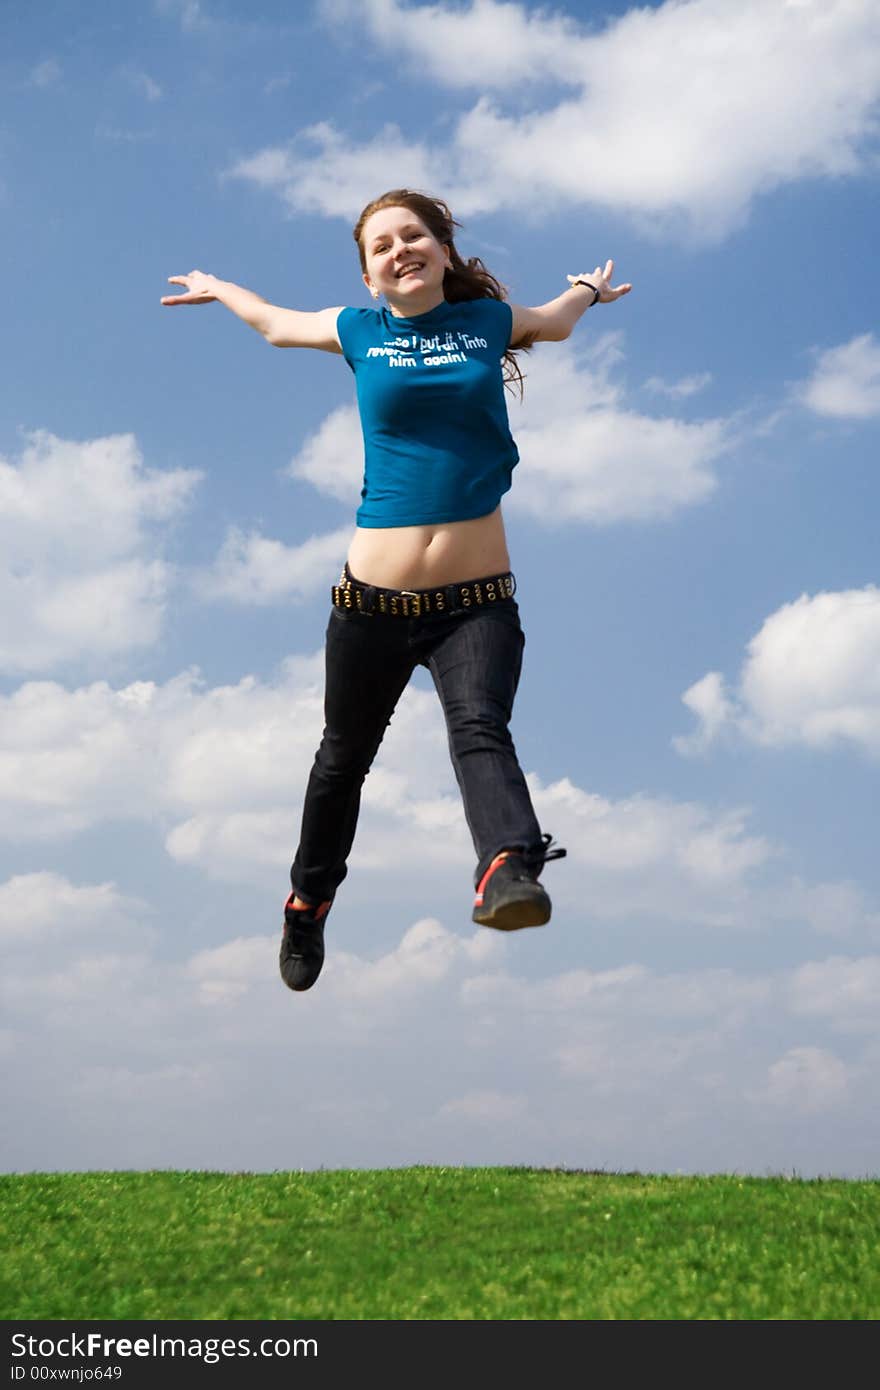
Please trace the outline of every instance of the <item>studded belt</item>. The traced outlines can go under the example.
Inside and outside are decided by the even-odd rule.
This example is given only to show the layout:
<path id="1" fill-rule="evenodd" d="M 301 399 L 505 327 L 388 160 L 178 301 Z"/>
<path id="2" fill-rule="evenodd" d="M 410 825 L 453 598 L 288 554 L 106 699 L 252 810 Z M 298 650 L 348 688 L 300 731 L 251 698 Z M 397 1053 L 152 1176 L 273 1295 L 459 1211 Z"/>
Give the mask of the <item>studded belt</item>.
<path id="1" fill-rule="evenodd" d="M 411 618 L 442 614 L 451 616 L 512 599 L 516 586 L 514 574 L 508 573 L 417 591 L 381 588 L 363 583 L 352 576 L 346 565 L 338 583 L 332 587 L 332 600 L 335 607 L 341 610 L 356 611 L 364 615 Z"/>

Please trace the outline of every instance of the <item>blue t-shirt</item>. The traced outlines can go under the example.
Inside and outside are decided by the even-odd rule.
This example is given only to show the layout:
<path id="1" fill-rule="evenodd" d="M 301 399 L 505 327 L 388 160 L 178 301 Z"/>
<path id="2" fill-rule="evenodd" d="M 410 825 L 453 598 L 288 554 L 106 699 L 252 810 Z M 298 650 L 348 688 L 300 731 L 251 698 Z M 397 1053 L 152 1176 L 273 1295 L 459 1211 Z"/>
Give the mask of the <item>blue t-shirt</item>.
<path id="1" fill-rule="evenodd" d="M 493 512 L 509 487 L 518 452 L 509 428 L 501 365 L 510 337 L 513 311 L 504 301 L 484 298 L 452 304 L 447 302 L 412 318 L 396 318 L 388 308 L 344 308 L 338 316 L 337 331 L 344 355 L 354 373 L 365 448 L 364 485 L 356 524 L 369 528 L 427 524 L 475 518 Z"/>

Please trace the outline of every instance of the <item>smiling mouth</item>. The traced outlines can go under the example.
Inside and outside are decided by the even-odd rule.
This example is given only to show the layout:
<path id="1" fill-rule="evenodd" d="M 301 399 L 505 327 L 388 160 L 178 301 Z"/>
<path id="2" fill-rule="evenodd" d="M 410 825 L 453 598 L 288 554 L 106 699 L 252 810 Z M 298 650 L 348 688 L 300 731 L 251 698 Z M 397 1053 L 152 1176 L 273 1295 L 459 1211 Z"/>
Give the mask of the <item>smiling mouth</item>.
<path id="1" fill-rule="evenodd" d="M 416 262 L 407 265 L 397 272 L 396 277 L 397 279 L 404 278 L 409 272 L 417 272 L 424 269 L 424 263 Z"/>

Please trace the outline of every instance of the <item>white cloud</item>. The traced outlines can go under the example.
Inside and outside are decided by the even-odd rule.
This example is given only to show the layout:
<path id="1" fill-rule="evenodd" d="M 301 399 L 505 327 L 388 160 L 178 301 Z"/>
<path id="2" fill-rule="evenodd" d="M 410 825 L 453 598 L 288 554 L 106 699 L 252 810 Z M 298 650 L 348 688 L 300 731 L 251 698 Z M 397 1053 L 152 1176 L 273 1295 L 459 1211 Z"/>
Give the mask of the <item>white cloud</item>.
<path id="1" fill-rule="evenodd" d="M 437 3 L 416 5 L 388 0 L 319 0 L 319 9 L 328 24 L 350 28 L 352 24 L 363 24 L 380 45 L 392 49 L 442 85 L 503 89 L 517 83 L 548 81 L 581 86 L 584 78 L 584 41 L 578 21 L 566 15 L 530 10 L 521 4 L 476 0 L 466 9 Z"/>
<path id="2" fill-rule="evenodd" d="M 292 858 L 300 815 L 300 800 L 308 773 L 301 758 L 299 767 L 289 769 L 290 781 L 289 800 L 274 805 L 266 811 L 200 811 L 171 828 L 165 839 L 166 850 L 175 861 L 197 867 L 212 877 L 234 881 L 250 881 L 265 880 L 267 871 L 279 868 Z"/>
<path id="3" fill-rule="evenodd" d="M 523 85 L 534 78 L 566 85 L 555 105 L 510 115 L 485 94 L 461 117 L 444 148 L 413 141 L 396 124 L 359 146 L 327 123 L 311 128 L 289 145 L 273 147 L 238 165 L 233 173 L 277 189 L 289 206 L 353 218 L 369 196 L 402 183 L 438 189 L 464 214 L 508 208 L 540 208 L 597 203 L 635 217 L 643 228 L 664 235 L 670 220 L 683 220 L 698 237 L 720 237 L 742 222 L 754 198 L 794 180 L 857 174 L 867 167 L 866 145 L 874 133 L 873 108 L 880 91 L 880 13 L 872 0 L 806 0 L 795 5 L 785 0 L 669 0 L 658 6 L 635 8 L 592 30 L 560 16 L 494 0 L 477 0 L 465 8 L 374 0 L 358 6 L 337 1 L 324 8 L 336 24 L 362 23 L 377 45 L 410 58 L 414 75 L 447 86 L 511 92 L 521 103 Z"/>
<path id="4" fill-rule="evenodd" d="M 555 807 L 573 827 L 568 837 L 575 847 L 574 851 L 590 868 L 630 872 L 639 868 L 675 863 L 695 878 L 714 883 L 739 876 L 743 870 L 764 862 L 771 852 L 767 843 L 759 838 L 741 839 L 747 813 L 733 810 L 716 821 L 704 806 L 673 802 L 642 795 L 613 802 L 594 793 L 585 792 L 566 779 L 544 786 L 533 776 L 530 780 L 536 795 L 547 809 Z"/>
<path id="5" fill-rule="evenodd" d="M 722 676 L 712 672 L 685 692 L 682 698 L 702 722 L 695 736 L 674 741 L 680 752 L 691 752 L 706 747 L 727 725 L 759 744 L 779 746 L 801 744 L 814 748 L 829 748 L 844 742 L 875 757 L 880 751 L 880 590 L 869 584 L 864 589 L 803 595 L 772 613 L 749 643 L 735 698 L 726 695 Z"/>
<path id="6" fill-rule="evenodd" d="M 192 576 L 195 590 L 203 598 L 210 600 L 226 600 L 239 604 L 269 604 L 281 600 L 305 598 L 328 588 L 339 577 L 352 530 L 348 526 L 333 533 L 310 537 L 297 546 L 291 547 L 255 532 L 246 534 L 237 528 L 231 528 L 213 566 Z"/>
<path id="7" fill-rule="evenodd" d="M 634 916 L 729 927 L 759 924 L 747 887 L 752 873 L 774 859 L 777 852 L 763 837 L 747 833 L 747 812 L 741 809 L 713 812 L 703 806 L 641 796 L 614 801 L 581 790 L 566 779 L 546 786 L 532 773 L 529 781 L 540 823 L 559 829 L 570 856 L 552 875 L 552 895 L 560 913 L 585 912 L 597 920 L 619 920 Z M 174 858 L 221 878 L 259 882 L 270 865 L 283 862 L 299 818 L 299 804 L 320 729 L 318 708 L 305 709 L 293 691 L 277 693 L 286 718 L 309 730 L 294 746 L 280 729 L 265 739 L 258 705 L 270 699 L 270 691 L 261 691 L 250 718 L 243 698 L 236 713 L 237 730 L 228 724 L 177 749 L 172 763 L 177 806 L 189 805 L 192 810 L 169 831 L 165 845 Z M 404 695 L 364 791 L 363 806 L 351 862 L 356 883 L 375 873 L 388 891 L 388 872 L 393 866 L 398 893 L 425 897 L 433 886 L 447 892 L 451 873 L 459 876 L 465 901 L 474 855 L 448 761 L 443 723 L 434 693 L 411 689 Z M 400 868 L 399 845 L 405 834 L 412 876 Z"/>
<path id="8" fill-rule="evenodd" d="M 880 416 L 880 346 L 873 333 L 866 333 L 852 339 L 848 342 L 820 353 L 812 376 L 800 389 L 800 398 L 812 410 L 821 415 L 847 419 L 866 419 Z"/>
<path id="9" fill-rule="evenodd" d="M 323 421 L 317 431 L 307 439 L 299 453 L 291 462 L 287 471 L 290 476 L 310 482 L 317 490 L 351 504 L 358 503 L 363 479 L 363 439 L 357 407 L 353 404 L 347 404 L 333 410 Z"/>
<path id="10" fill-rule="evenodd" d="M 160 100 L 163 95 L 162 87 L 148 74 L 144 71 L 125 67 L 122 71 L 125 79 L 135 90 L 145 97 L 147 101 L 152 102 Z"/>
<path id="11" fill-rule="evenodd" d="M 877 958 L 820 962 L 766 976 L 716 969 L 664 973 L 639 965 L 540 973 L 543 939 L 521 941 L 469 928 L 456 934 L 434 918 L 414 922 L 387 948 L 343 948 L 341 922 L 328 935 L 328 960 L 316 990 L 294 998 L 277 978 L 278 935 L 238 936 L 172 964 L 154 957 L 158 938 L 120 937 L 106 950 L 112 895 L 108 885 L 76 887 L 51 875 L 34 875 L 56 907 L 68 911 L 78 946 L 71 959 L 27 951 L 9 954 L 0 977 L 8 1046 L 16 1051 L 17 1067 L 4 1069 L 4 1167 L 216 1167 L 218 1151 L 231 1169 L 446 1162 L 541 1163 L 691 1171 L 776 1168 L 851 1173 L 863 1166 L 853 1131 L 870 1151 L 877 1110 Z M 810 1131 L 806 1147 L 797 1119 L 834 1108 L 845 1130 Z M 277 1105 L 279 1067 L 297 1090 L 297 1106 Z M 0 888 L 0 904 L 25 903 L 27 884 Z M 817 1027 L 835 1027 L 840 1039 L 832 1052 L 813 1035 Z M 296 1058 L 308 1054 L 309 1085 L 299 1085 Z M 859 1033 L 847 1028 L 855 997 L 864 1023 Z"/>
<path id="12" fill-rule="evenodd" d="M 16 842 L 48 840 L 110 822 L 140 821 L 155 828 L 173 860 L 200 870 L 215 881 L 265 886 L 272 874 L 283 875 L 295 849 L 303 793 L 322 728 L 322 657 L 291 657 L 268 682 L 249 676 L 233 686 L 206 687 L 193 671 L 160 685 L 142 681 L 116 690 L 104 681 L 69 691 L 55 682 L 30 682 L 0 701 L 0 832 Z M 851 934 L 876 930 L 880 921 L 854 885 L 787 882 L 779 870 L 769 885 L 762 880 L 781 856 L 780 848 L 752 830 L 747 808 L 720 808 L 639 794 L 612 801 L 564 779 L 548 784 L 531 772 L 529 782 L 539 821 L 565 843 L 569 858 L 546 870 L 556 910 L 563 919 L 689 924 L 712 928 L 754 931 L 783 924 Z M 351 862 L 353 892 L 368 899 L 380 881 L 387 901 L 432 903 L 454 894 L 468 916 L 473 851 L 449 762 L 444 724 L 435 692 L 411 686 L 401 700 L 364 791 L 363 808 Z M 407 867 L 400 865 L 400 843 L 406 839 Z"/>
<path id="13" fill-rule="evenodd" d="M 205 689 L 192 671 L 164 683 L 138 682 L 117 690 L 104 681 L 70 691 L 51 682 L 28 683 L 0 702 L 0 827 L 12 838 L 48 838 L 113 819 L 157 821 L 201 811 L 231 813 L 296 804 L 321 731 L 321 664 L 317 658 L 301 657 L 284 666 L 274 686 L 246 676 L 238 685 Z M 284 832 L 284 820 L 276 825 L 274 844 Z"/>
<path id="14" fill-rule="evenodd" d="M 535 351 L 526 364 L 527 378 L 523 405 L 510 403 L 511 427 L 522 458 L 508 505 L 513 510 L 528 512 L 549 524 L 570 520 L 606 524 L 624 520 L 659 520 L 705 500 L 718 485 L 711 465 L 733 445 L 728 423 L 722 420 L 695 422 L 640 414 L 625 407 L 623 386 L 612 380 L 612 369 L 620 361 L 619 335 L 609 335 L 585 351 L 572 342 L 552 344 Z"/>
<path id="15" fill-rule="evenodd" d="M 435 919 L 425 918 L 407 928 L 396 947 L 372 960 L 331 946 L 331 964 L 321 976 L 322 991 L 347 1009 L 400 1004 L 448 980 L 455 971 L 493 962 L 502 948 L 498 936 L 487 931 L 464 937 L 452 933 Z M 260 986 L 276 973 L 280 934 L 264 937 L 241 937 L 216 948 L 200 951 L 185 966 L 186 973 L 198 983 L 201 1002 L 208 1005 L 237 998 Z"/>
<path id="16" fill-rule="evenodd" d="M 706 499 L 718 485 L 711 465 L 734 445 L 730 423 L 719 419 L 697 422 L 640 414 L 626 407 L 624 385 L 613 377 L 623 360 L 620 333 L 609 333 L 585 347 L 569 342 L 539 345 L 524 362 L 527 378 L 523 403 L 509 401 L 510 425 L 521 455 L 513 488 L 504 505 L 551 525 L 574 521 L 605 525 L 624 520 L 662 519 Z M 308 481 L 320 491 L 353 504 L 358 499 L 363 473 L 363 443 L 356 407 L 347 404 L 334 410 L 307 441 L 288 469 L 292 476 Z"/>
<path id="17" fill-rule="evenodd" d="M 862 887 L 850 880 L 821 883 L 807 883 L 796 875 L 780 894 L 775 910 L 781 918 L 805 923 L 821 934 L 841 937 L 858 933 L 870 939 L 880 941 L 880 914 L 868 901 Z"/>
<path id="18" fill-rule="evenodd" d="M 224 1004 L 241 996 L 261 980 L 268 977 L 278 956 L 279 933 L 269 937 L 239 937 L 220 946 L 200 951 L 188 961 L 185 967 L 187 973 L 198 985 L 201 1004 Z"/>
<path id="19" fill-rule="evenodd" d="M 200 740 L 179 751 L 176 760 L 179 805 L 187 805 L 190 813 L 167 834 L 166 848 L 177 861 L 195 865 L 215 877 L 252 881 L 265 880 L 267 866 L 289 861 L 299 823 L 301 800 L 322 728 L 322 657 L 316 656 L 309 667 L 292 658 L 274 688 L 255 686 L 252 693 L 243 690 L 224 727 L 210 734 L 210 714 Z M 379 874 L 388 893 L 388 869 L 394 867 L 398 893 L 405 894 L 407 877 L 399 871 L 399 843 L 405 833 L 418 883 L 441 880 L 451 867 L 459 869 L 463 886 L 473 865 L 470 843 L 448 756 L 442 716 L 434 693 L 409 687 L 395 711 L 390 729 L 364 787 L 361 818 L 351 862 L 358 875 L 371 871 Z M 246 780 L 239 795 L 234 791 L 237 765 Z M 219 783 L 216 770 L 225 770 Z"/>
<path id="20" fill-rule="evenodd" d="M 289 658 L 269 681 L 247 676 L 235 685 L 208 687 L 191 671 L 163 683 L 138 682 L 116 690 L 105 681 L 69 690 L 53 682 L 30 682 L 0 701 L 0 832 L 14 842 L 50 840 L 109 823 L 142 822 L 161 838 L 170 857 L 219 883 L 264 886 L 275 877 L 281 886 L 295 848 L 305 785 L 322 729 L 323 654 Z M 880 917 L 855 884 L 787 880 L 781 848 L 753 829 L 747 807 L 720 808 L 640 794 L 614 800 L 578 787 L 568 778 L 547 784 L 531 772 L 529 782 L 539 821 L 566 845 L 569 857 L 546 872 L 559 920 L 690 925 L 719 930 L 761 931 L 796 928 L 876 939 Z M 413 686 L 403 696 L 366 785 L 346 896 L 353 903 L 372 900 L 378 883 L 388 904 L 452 902 L 468 918 L 473 850 L 451 770 L 442 715 L 434 692 Z M 41 889 L 23 882 L 17 902 Z M 400 864 L 400 843 L 408 845 L 406 866 Z"/>
<path id="21" fill-rule="evenodd" d="M 83 933 L 96 932 L 113 935 L 111 939 L 118 940 L 120 924 L 143 911 L 143 904 L 120 893 L 113 883 L 80 886 L 53 872 L 44 871 L 17 875 L 0 884 L 0 940 L 7 947 L 16 943 L 29 948 L 53 937 L 53 953 L 62 947 L 80 946 Z"/>
<path id="22" fill-rule="evenodd" d="M 645 389 L 657 394 L 665 395 L 673 399 L 684 399 L 696 394 L 710 384 L 713 378 L 711 372 L 704 372 L 684 377 L 675 382 L 668 382 L 657 376 L 650 377 L 645 383 Z"/>
<path id="23" fill-rule="evenodd" d="M 568 850 L 568 858 L 553 873 L 552 898 L 561 910 L 605 921 L 625 919 L 689 922 L 711 927 L 755 927 L 761 919 L 756 914 L 748 886 L 752 873 L 775 859 L 779 850 L 763 837 L 747 834 L 748 811 L 739 808 L 715 813 L 702 805 L 640 795 L 613 801 L 575 786 L 568 778 L 545 786 L 532 774 L 528 778 L 540 823 L 553 828 Z"/>
<path id="24" fill-rule="evenodd" d="M 65 441 L 43 431 L 32 434 L 19 462 L 0 461 L 0 668 L 9 671 L 41 671 L 71 660 L 108 655 L 153 643 L 160 630 L 170 575 L 168 565 L 156 555 L 155 525 L 170 521 L 183 511 L 201 474 L 187 470 L 159 471 L 146 468 L 133 436 L 121 435 L 81 442 Z"/>
<path id="25" fill-rule="evenodd" d="M 880 956 L 853 958 L 836 956 L 822 961 L 809 962 L 792 971 L 789 989 L 789 1006 L 795 1015 L 829 1019 L 839 1030 L 874 1029 L 880 1016 Z"/>
<path id="26" fill-rule="evenodd" d="M 716 739 L 723 728 L 728 725 L 736 713 L 736 704 L 726 696 L 723 674 L 717 672 L 710 672 L 686 691 L 682 697 L 683 702 L 699 720 L 699 728 L 695 734 L 685 737 L 677 737 L 672 741 L 678 751 L 686 755 L 705 751 Z"/>
<path id="27" fill-rule="evenodd" d="M 270 681 L 247 676 L 235 685 L 206 687 L 194 670 L 160 684 L 142 681 L 117 689 L 104 681 L 69 690 L 55 682 L 29 682 L 0 700 L 0 832 L 14 839 L 49 839 L 113 820 L 140 820 L 160 827 L 172 855 L 222 877 L 265 879 L 265 864 L 289 861 L 303 792 L 323 724 L 323 653 L 290 657 Z M 384 867 L 396 857 L 401 825 L 412 825 L 424 844 L 424 863 L 468 862 L 467 833 L 454 788 L 441 713 L 434 693 L 411 688 L 394 714 L 393 730 L 366 785 L 364 803 L 373 810 L 358 853 Z M 455 819 L 454 832 L 437 837 L 437 827 Z"/>
<path id="28" fill-rule="evenodd" d="M 498 942 L 488 931 L 464 938 L 452 933 L 435 919 L 425 918 L 406 930 L 397 948 L 373 962 L 367 963 L 352 954 L 339 954 L 334 975 L 333 991 L 350 1003 L 380 1003 L 400 996 L 402 991 L 419 991 L 444 981 L 457 966 L 484 963 L 494 958 L 500 948 Z"/>
<path id="29" fill-rule="evenodd" d="M 448 184 L 452 175 L 447 155 L 432 153 L 393 123 L 388 123 L 364 145 L 352 146 L 329 122 L 320 122 L 301 130 L 293 147 L 269 147 L 235 163 L 224 176 L 242 179 L 279 194 L 293 216 L 306 210 L 354 220 L 363 206 L 385 187 L 407 186 L 422 188 Z"/>
<path id="30" fill-rule="evenodd" d="M 848 1067 L 834 1054 L 815 1046 L 798 1046 L 790 1049 L 768 1068 L 764 1095 L 770 1103 L 793 1109 L 803 1114 L 812 1115 L 823 1113 L 837 1106 L 845 1099 L 849 1081 Z"/>

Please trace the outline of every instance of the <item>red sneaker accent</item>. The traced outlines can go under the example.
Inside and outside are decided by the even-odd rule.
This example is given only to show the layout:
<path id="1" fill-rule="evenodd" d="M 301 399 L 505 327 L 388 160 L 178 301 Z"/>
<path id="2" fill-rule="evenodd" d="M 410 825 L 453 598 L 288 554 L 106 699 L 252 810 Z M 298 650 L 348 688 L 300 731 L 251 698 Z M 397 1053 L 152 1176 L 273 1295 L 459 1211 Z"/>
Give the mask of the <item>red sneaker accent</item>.
<path id="1" fill-rule="evenodd" d="M 502 862 L 508 858 L 510 851 L 502 851 L 494 858 L 485 872 L 477 886 L 474 907 L 482 906 L 485 887 L 492 874 Z"/>
<path id="2" fill-rule="evenodd" d="M 295 898 L 296 895 L 292 893 L 289 897 L 285 905 L 285 910 L 300 911 L 311 911 L 313 906 L 305 903 L 295 904 Z M 329 900 L 322 903 L 315 908 L 315 919 L 319 920 L 326 914 L 330 907 L 332 900 Z"/>

